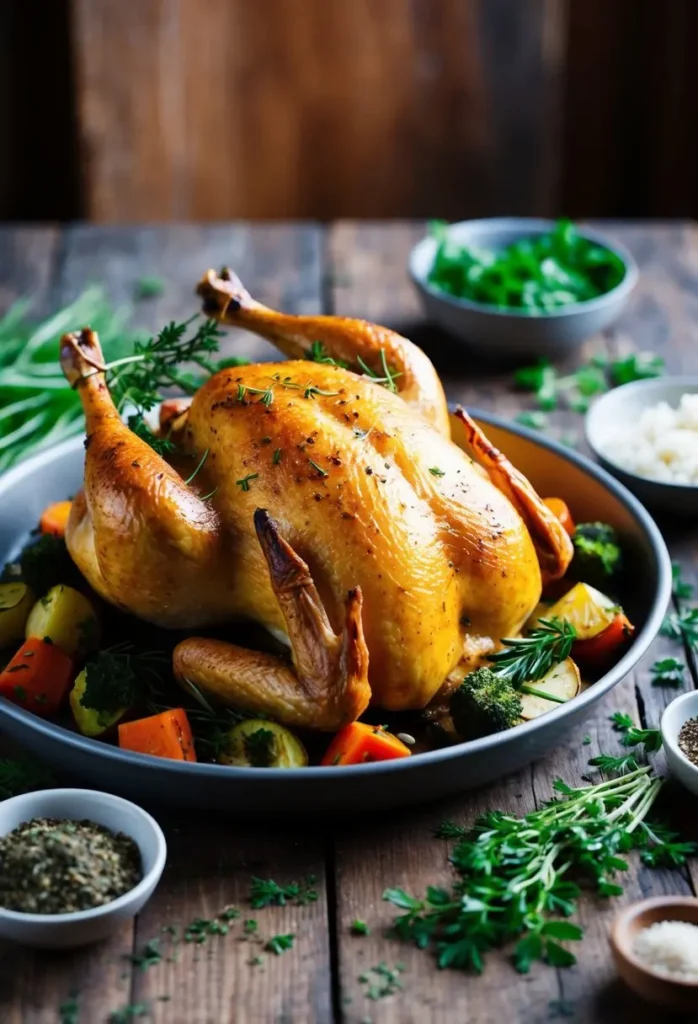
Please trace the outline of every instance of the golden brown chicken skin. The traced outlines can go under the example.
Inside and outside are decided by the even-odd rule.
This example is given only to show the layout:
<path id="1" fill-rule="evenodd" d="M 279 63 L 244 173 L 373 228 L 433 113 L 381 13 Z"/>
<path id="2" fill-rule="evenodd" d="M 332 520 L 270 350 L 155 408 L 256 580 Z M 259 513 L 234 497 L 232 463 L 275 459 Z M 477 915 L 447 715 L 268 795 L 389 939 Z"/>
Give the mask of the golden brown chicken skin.
<path id="1" fill-rule="evenodd" d="M 289 641 L 290 661 L 215 640 L 191 637 L 175 651 L 175 673 L 228 702 L 292 725 L 331 730 L 360 715 L 370 701 L 389 710 L 424 708 L 454 671 L 520 629 L 541 596 L 541 567 L 550 578 L 563 573 L 571 554 L 570 541 L 529 485 L 462 412 L 470 453 L 453 445 L 444 428 L 445 405 L 438 378 L 425 356 L 405 339 L 393 342 L 389 366 L 400 374 L 396 393 L 351 369 L 299 359 L 219 371 L 195 394 L 188 412 L 181 404 L 162 413 L 177 423 L 177 436 L 190 468 L 207 455 L 190 485 L 120 422 L 99 369 L 102 355 L 91 331 L 63 339 L 63 366 L 82 396 L 88 431 L 84 498 L 77 502 L 66 533 L 70 552 L 89 581 L 107 599 L 161 625 L 191 627 L 241 618 L 253 619 Z M 202 284 L 206 307 L 228 323 L 239 318 L 286 349 L 321 338 L 329 355 L 351 362 L 352 336 L 368 365 L 380 366 L 385 356 L 367 347 L 373 325 L 330 318 L 290 318 L 254 304 L 232 276 L 217 279 L 209 274 Z M 373 328 L 384 344 L 389 331 Z"/>

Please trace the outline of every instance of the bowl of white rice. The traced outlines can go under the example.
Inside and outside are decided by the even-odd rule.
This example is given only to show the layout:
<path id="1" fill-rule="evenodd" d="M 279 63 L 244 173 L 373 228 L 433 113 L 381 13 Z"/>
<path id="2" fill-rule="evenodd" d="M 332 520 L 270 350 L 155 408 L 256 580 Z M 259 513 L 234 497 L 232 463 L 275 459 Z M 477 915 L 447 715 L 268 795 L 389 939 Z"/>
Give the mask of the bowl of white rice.
<path id="1" fill-rule="evenodd" d="M 594 404 L 587 415 L 586 432 L 588 443 L 602 464 L 640 498 L 647 507 L 681 516 L 698 516 L 698 376 L 659 378 L 634 382 L 610 391 Z"/>

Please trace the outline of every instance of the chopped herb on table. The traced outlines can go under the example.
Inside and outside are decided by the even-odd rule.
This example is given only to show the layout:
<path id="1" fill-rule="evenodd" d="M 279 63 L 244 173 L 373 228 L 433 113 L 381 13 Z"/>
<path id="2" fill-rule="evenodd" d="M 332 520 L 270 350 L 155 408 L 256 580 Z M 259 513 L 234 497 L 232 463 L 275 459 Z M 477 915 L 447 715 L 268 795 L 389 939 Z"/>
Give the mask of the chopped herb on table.
<path id="1" fill-rule="evenodd" d="M 540 315 L 603 295 L 618 285 L 625 275 L 625 266 L 621 258 L 609 249 L 583 237 L 569 220 L 563 219 L 558 221 L 552 231 L 518 241 L 498 251 L 459 244 L 442 221 L 431 224 L 431 232 L 437 243 L 434 261 L 427 278 L 431 285 L 453 296 L 502 309 L 515 309 L 535 315 Z"/>
<path id="2" fill-rule="evenodd" d="M 270 906 L 282 906 L 291 903 L 302 906 L 317 900 L 318 896 L 317 892 L 313 887 L 316 881 L 313 876 L 309 876 L 302 884 L 294 881 L 287 885 L 280 885 L 273 879 L 261 879 L 253 876 L 250 892 L 250 903 L 253 908 L 258 909 Z"/>
<path id="3" fill-rule="evenodd" d="M 38 762 L 25 758 L 20 759 L 2 758 L 0 762 L 0 801 L 30 791 L 50 787 L 54 781 L 49 769 Z"/>
<path id="4" fill-rule="evenodd" d="M 396 964 L 394 968 L 389 968 L 385 963 L 381 962 L 360 975 L 358 979 L 361 984 L 365 986 L 364 994 L 368 999 L 376 1001 L 394 994 L 404 987 L 400 976 L 404 971 L 404 964 Z"/>
<path id="5" fill-rule="evenodd" d="M 270 952 L 278 956 L 288 950 L 292 949 L 295 937 L 293 933 L 283 934 L 274 936 L 267 941 L 264 947 L 265 951 Z"/>
<path id="6" fill-rule="evenodd" d="M 685 681 L 686 665 L 677 659 L 672 657 L 668 657 L 657 661 L 651 667 L 652 679 L 651 681 L 653 686 L 664 686 L 671 687 L 675 689 L 682 685 Z"/>
<path id="7" fill-rule="evenodd" d="M 79 993 L 75 991 L 70 993 L 68 999 L 61 1003 L 58 1011 L 60 1024 L 79 1024 L 80 1014 L 80 1008 L 78 999 Z"/>
<path id="8" fill-rule="evenodd" d="M 514 374 L 514 384 L 521 390 L 534 393 L 539 413 L 547 413 L 563 406 L 576 413 L 585 413 L 588 409 L 592 398 L 603 393 L 616 386 L 633 381 L 661 376 L 664 369 L 664 360 L 650 353 L 634 353 L 629 356 L 615 361 L 601 355 L 594 356 L 590 361 L 569 374 L 561 374 L 549 360 L 542 358 L 535 363 L 518 369 Z"/>
<path id="9" fill-rule="evenodd" d="M 365 921 L 357 918 L 351 923 L 350 928 L 351 934 L 358 936 L 366 936 L 370 935 L 370 929 Z"/>
<path id="10" fill-rule="evenodd" d="M 128 1004 L 110 1013 L 109 1020 L 110 1024 L 127 1024 L 135 1019 L 147 1016 L 150 1012 L 150 1004 L 143 1002 Z"/>
<path id="11" fill-rule="evenodd" d="M 136 300 L 150 299 L 159 297 L 165 290 L 166 285 L 163 278 L 153 275 L 146 275 L 137 280 L 134 291 Z"/>
<path id="12" fill-rule="evenodd" d="M 628 713 L 620 712 L 615 712 L 610 719 L 613 724 L 614 730 L 622 734 L 620 741 L 623 746 L 636 746 L 642 744 L 646 753 L 656 752 L 661 748 L 662 742 L 661 732 L 657 729 L 636 727 Z"/>
<path id="13" fill-rule="evenodd" d="M 556 798 L 520 819 L 497 810 L 483 815 L 471 829 L 462 831 L 451 823 L 441 825 L 440 834 L 458 839 L 450 858 L 459 878 L 450 888 L 430 886 L 423 898 L 417 898 L 400 889 L 387 889 L 383 897 L 403 912 L 392 923 L 395 937 L 435 951 L 438 966 L 483 971 L 487 951 L 516 942 L 512 959 L 517 970 L 525 974 L 537 959 L 557 967 L 575 964 L 575 955 L 562 943 L 582 939 L 583 929 L 567 919 L 575 912 L 582 878 L 591 882 L 600 896 L 620 895 L 623 890 L 615 876 L 628 868 L 624 855 L 636 849 L 644 863 L 652 867 L 684 865 L 687 856 L 696 852 L 695 844 L 682 842 L 676 834 L 646 820 L 664 782 L 647 765 L 622 776 L 576 789 L 559 779 L 554 784 Z M 624 714 L 613 717 L 628 737 L 634 728 L 633 741 L 647 743 L 649 730 L 636 729 Z"/>

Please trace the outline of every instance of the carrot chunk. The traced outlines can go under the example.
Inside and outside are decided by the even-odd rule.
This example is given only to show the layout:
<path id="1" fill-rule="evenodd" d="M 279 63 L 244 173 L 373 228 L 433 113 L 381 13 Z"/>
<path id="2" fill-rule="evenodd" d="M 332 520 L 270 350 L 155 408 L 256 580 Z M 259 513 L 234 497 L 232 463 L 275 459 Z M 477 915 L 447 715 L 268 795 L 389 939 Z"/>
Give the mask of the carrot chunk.
<path id="1" fill-rule="evenodd" d="M 119 746 L 124 749 L 153 756 L 186 761 L 197 761 L 190 724 L 185 710 L 181 708 L 168 710 L 156 715 L 120 724 L 118 728 Z"/>
<path id="2" fill-rule="evenodd" d="M 320 763 L 324 766 L 350 765 L 408 757 L 411 753 L 410 749 L 397 738 L 381 727 L 359 722 L 353 722 L 336 734 Z"/>
<path id="3" fill-rule="evenodd" d="M 610 661 L 619 648 L 625 645 L 634 632 L 634 627 L 622 612 L 618 612 L 607 627 L 596 635 L 585 640 L 577 641 L 573 646 L 572 657 L 585 664 L 592 666 L 602 666 Z"/>
<path id="4" fill-rule="evenodd" d="M 73 660 L 59 648 L 48 641 L 37 637 L 29 637 L 0 674 L 0 696 L 43 717 L 53 717 L 72 683 L 73 673 Z"/>
<path id="5" fill-rule="evenodd" d="M 544 503 L 553 514 L 558 518 L 568 535 L 573 536 L 576 528 L 569 508 L 563 499 L 556 497 L 544 498 Z"/>
<path id="6" fill-rule="evenodd" d="M 54 503 L 48 506 L 42 514 L 40 521 L 40 529 L 42 534 L 52 534 L 63 538 L 72 506 L 72 501 L 67 500 Z"/>

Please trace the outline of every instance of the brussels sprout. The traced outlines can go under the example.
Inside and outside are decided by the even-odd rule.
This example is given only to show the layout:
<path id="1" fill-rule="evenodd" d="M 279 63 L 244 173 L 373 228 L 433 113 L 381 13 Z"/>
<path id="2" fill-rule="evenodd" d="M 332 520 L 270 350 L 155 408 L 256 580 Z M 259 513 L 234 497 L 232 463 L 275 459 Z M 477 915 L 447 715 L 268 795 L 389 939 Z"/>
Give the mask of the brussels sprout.
<path id="1" fill-rule="evenodd" d="M 82 734 L 89 737 L 96 737 L 101 735 L 121 720 L 129 709 L 130 704 L 118 708 L 110 707 L 96 708 L 85 706 L 82 702 L 87 686 L 88 666 L 79 673 L 71 690 L 69 696 L 70 705 L 76 725 Z"/>
<path id="2" fill-rule="evenodd" d="M 280 768 L 296 768 L 308 766 L 308 757 L 305 748 L 295 735 L 279 724 L 261 719 L 249 719 L 241 722 L 229 730 L 224 743 L 218 755 L 219 763 L 234 766 Z"/>

